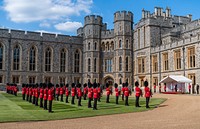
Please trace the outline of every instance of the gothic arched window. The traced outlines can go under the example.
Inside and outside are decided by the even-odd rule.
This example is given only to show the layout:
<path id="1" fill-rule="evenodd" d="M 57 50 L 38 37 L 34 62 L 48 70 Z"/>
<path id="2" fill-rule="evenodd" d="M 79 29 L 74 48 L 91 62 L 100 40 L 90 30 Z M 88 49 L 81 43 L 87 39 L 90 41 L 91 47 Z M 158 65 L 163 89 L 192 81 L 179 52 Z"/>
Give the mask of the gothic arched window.
<path id="1" fill-rule="evenodd" d="M 34 46 L 30 48 L 29 59 L 29 70 L 31 71 L 35 71 L 36 69 L 36 48 Z"/>
<path id="2" fill-rule="evenodd" d="M 94 62 L 94 72 L 96 72 L 96 63 L 97 65 L 96 61 L 97 61 L 95 57 Z"/>
<path id="3" fill-rule="evenodd" d="M 74 72 L 77 73 L 79 72 L 79 68 L 80 60 L 80 55 L 78 50 L 76 50 L 75 53 L 74 67 Z"/>
<path id="4" fill-rule="evenodd" d="M 89 57 L 88 62 L 88 72 L 92 71 L 91 70 L 91 61 Z"/>
<path id="5" fill-rule="evenodd" d="M 122 59 L 123 58 L 119 57 L 119 71 L 122 71 Z"/>
<path id="6" fill-rule="evenodd" d="M 88 50 L 90 50 L 90 41 L 88 44 Z"/>
<path id="7" fill-rule="evenodd" d="M 128 71 L 128 65 L 129 61 L 128 63 L 128 57 L 126 57 L 126 71 Z"/>
<path id="8" fill-rule="evenodd" d="M 60 72 L 65 72 L 66 70 L 66 53 L 65 49 L 62 49 L 60 53 Z"/>
<path id="9" fill-rule="evenodd" d="M 19 70 L 20 64 L 20 49 L 19 45 L 17 45 L 14 47 L 13 58 L 13 70 Z"/>
<path id="10" fill-rule="evenodd" d="M 52 58 L 51 60 L 52 56 L 52 52 L 50 48 L 47 48 L 45 52 L 45 71 L 51 71 L 51 62 Z"/>

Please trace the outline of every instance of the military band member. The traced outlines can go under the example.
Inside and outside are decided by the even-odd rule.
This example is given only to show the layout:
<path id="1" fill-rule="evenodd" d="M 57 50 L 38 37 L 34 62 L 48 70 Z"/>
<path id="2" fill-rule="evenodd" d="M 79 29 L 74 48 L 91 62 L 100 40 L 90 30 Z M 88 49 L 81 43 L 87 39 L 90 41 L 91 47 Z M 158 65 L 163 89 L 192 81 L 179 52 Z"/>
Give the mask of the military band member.
<path id="1" fill-rule="evenodd" d="M 155 82 L 153 88 L 154 86 L 154 93 L 156 93 L 156 84 Z"/>
<path id="2" fill-rule="evenodd" d="M 26 88 L 24 82 L 22 85 L 22 99 L 25 100 Z"/>
<path id="3" fill-rule="evenodd" d="M 32 95 L 33 99 L 32 104 L 35 104 L 35 86 L 36 88 L 35 84 L 32 84 Z"/>
<path id="4" fill-rule="evenodd" d="M 106 83 L 106 92 L 107 96 L 106 99 L 106 103 L 110 103 L 109 99 L 111 92 L 111 88 L 110 88 L 108 83 Z"/>
<path id="5" fill-rule="evenodd" d="M 32 100 L 32 85 L 30 83 L 29 88 L 29 101 L 31 104 Z"/>
<path id="6" fill-rule="evenodd" d="M 80 83 L 77 84 L 77 88 L 78 100 L 78 106 L 82 106 L 81 103 L 82 94 L 81 85 Z"/>
<path id="7" fill-rule="evenodd" d="M 61 100 L 59 101 L 63 102 L 63 95 L 64 93 L 63 84 L 60 84 L 60 92 L 59 93 L 61 97 Z"/>
<path id="8" fill-rule="evenodd" d="M 47 104 L 48 92 L 48 88 L 46 84 L 44 84 L 44 94 L 43 98 L 44 102 L 44 110 L 47 110 Z"/>
<path id="9" fill-rule="evenodd" d="M 136 99 L 135 106 L 137 107 L 141 107 L 139 104 L 139 97 L 140 97 L 142 93 L 140 92 L 142 92 L 140 88 L 139 89 L 139 84 L 137 80 L 135 83 L 135 93 Z"/>
<path id="10" fill-rule="evenodd" d="M 93 91 L 92 84 L 90 83 L 88 83 L 88 108 L 92 108 L 91 102 L 93 97 Z"/>
<path id="11" fill-rule="evenodd" d="M 29 101 L 29 86 L 30 85 L 26 84 L 26 101 Z"/>
<path id="12" fill-rule="evenodd" d="M 98 93 L 97 84 L 96 81 L 93 85 L 93 97 L 94 99 L 93 110 L 97 110 L 97 105 Z"/>
<path id="13" fill-rule="evenodd" d="M 69 86 L 70 85 L 66 84 L 65 93 L 66 97 L 66 101 L 64 102 L 69 103 L 68 101 L 69 91 Z"/>
<path id="14" fill-rule="evenodd" d="M 84 85 L 83 97 L 84 95 L 84 100 L 86 100 L 88 92 L 88 88 L 86 82 Z"/>
<path id="15" fill-rule="evenodd" d="M 116 102 L 116 104 L 118 104 L 118 100 L 119 98 L 120 92 L 118 88 L 118 84 L 116 83 L 114 84 L 115 90 Z"/>
<path id="16" fill-rule="evenodd" d="M 40 83 L 40 90 L 39 88 L 40 92 L 40 107 L 43 108 L 43 104 L 44 90 L 44 86 L 45 88 L 44 84 Z"/>
<path id="17" fill-rule="evenodd" d="M 76 88 L 75 90 L 75 83 L 72 83 L 71 95 L 72 99 L 71 100 L 71 104 L 76 104 L 74 102 L 76 90 L 75 92 Z"/>
<path id="18" fill-rule="evenodd" d="M 125 89 L 124 87 L 125 93 L 124 91 L 125 101 L 125 106 L 129 106 L 128 101 L 128 99 L 130 92 L 128 88 L 128 83 L 125 83 Z"/>
<path id="19" fill-rule="evenodd" d="M 145 90 L 144 88 L 146 100 L 146 108 L 150 108 L 149 105 L 149 101 L 152 94 L 151 95 L 151 91 L 149 87 L 148 86 L 148 82 L 146 81 L 144 82 Z"/>
<path id="20" fill-rule="evenodd" d="M 124 97 L 125 89 L 125 83 L 123 83 L 122 86 L 121 93 L 122 91 L 121 95 L 122 93 L 122 101 L 124 101 Z"/>
<path id="21" fill-rule="evenodd" d="M 49 105 L 48 112 L 51 113 L 52 113 L 52 108 L 53 94 L 53 86 L 50 82 L 48 86 L 48 97 Z"/>
<path id="22" fill-rule="evenodd" d="M 97 91 L 98 89 L 98 102 L 102 102 L 100 100 L 101 98 L 102 90 L 99 82 L 97 85 L 98 86 Z"/>
<path id="23" fill-rule="evenodd" d="M 17 96 L 18 89 L 17 84 L 14 84 L 14 95 Z"/>
<path id="24" fill-rule="evenodd" d="M 60 89 L 58 84 L 56 84 L 56 100 L 59 101 L 59 95 Z"/>
<path id="25" fill-rule="evenodd" d="M 35 87 L 35 106 L 38 106 L 38 101 L 39 93 L 38 84 L 36 84 Z"/>

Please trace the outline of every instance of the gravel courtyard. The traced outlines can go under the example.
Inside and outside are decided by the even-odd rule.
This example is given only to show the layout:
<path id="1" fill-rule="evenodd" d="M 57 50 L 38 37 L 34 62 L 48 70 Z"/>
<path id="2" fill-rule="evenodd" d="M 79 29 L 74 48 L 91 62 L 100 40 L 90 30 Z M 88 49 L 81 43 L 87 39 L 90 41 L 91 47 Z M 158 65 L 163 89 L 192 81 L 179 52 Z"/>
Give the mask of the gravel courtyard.
<path id="1" fill-rule="evenodd" d="M 153 110 L 145 112 L 133 113 L 102 116 L 85 118 L 73 119 L 60 120 L 52 121 L 30 122 L 5 123 L 0 123 L 0 129 L 57 129 L 190 129 L 200 129 L 200 96 L 194 95 L 172 95 L 156 94 L 152 97 L 167 98 L 169 99 L 166 101 L 157 108 Z"/>

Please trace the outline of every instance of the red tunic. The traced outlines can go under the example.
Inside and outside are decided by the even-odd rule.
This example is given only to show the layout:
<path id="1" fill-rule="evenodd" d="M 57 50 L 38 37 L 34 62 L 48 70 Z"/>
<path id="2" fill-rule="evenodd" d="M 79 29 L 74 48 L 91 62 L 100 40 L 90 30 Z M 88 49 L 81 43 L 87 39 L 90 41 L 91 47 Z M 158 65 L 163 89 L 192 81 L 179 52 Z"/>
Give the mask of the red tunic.
<path id="1" fill-rule="evenodd" d="M 88 88 L 88 98 L 92 98 L 93 90 L 93 88 Z"/>
<path id="2" fill-rule="evenodd" d="M 79 88 L 77 88 L 78 97 L 81 97 L 82 95 L 81 89 Z"/>
<path id="3" fill-rule="evenodd" d="M 74 97 L 75 95 L 75 88 L 72 88 L 71 92 L 71 96 Z"/>
<path id="4" fill-rule="evenodd" d="M 164 87 L 164 90 L 166 90 L 166 84 Z"/>
<path id="5" fill-rule="evenodd" d="M 32 88 L 29 88 L 29 96 L 32 96 Z"/>
<path id="6" fill-rule="evenodd" d="M 125 90 L 124 86 L 123 88 L 122 86 L 122 92 L 124 95 Z"/>
<path id="7" fill-rule="evenodd" d="M 111 91 L 109 87 L 105 89 L 107 90 L 106 91 L 107 95 L 110 95 Z"/>
<path id="8" fill-rule="evenodd" d="M 88 88 L 86 86 L 84 89 L 84 94 L 87 94 L 88 90 Z"/>
<path id="9" fill-rule="evenodd" d="M 93 90 L 93 95 L 94 99 L 97 99 L 98 97 L 98 90 L 99 89 L 95 88 Z"/>
<path id="10" fill-rule="evenodd" d="M 22 94 L 23 96 L 26 92 L 26 88 L 24 86 L 22 89 Z"/>
<path id="11" fill-rule="evenodd" d="M 56 90 L 56 94 L 59 94 L 59 89 L 61 88 L 57 87 Z"/>
<path id="12" fill-rule="evenodd" d="M 35 88 L 35 97 L 38 98 L 39 97 L 38 92 L 38 88 Z"/>
<path id="13" fill-rule="evenodd" d="M 119 90 L 120 89 L 116 88 L 115 89 L 116 96 L 119 96 Z"/>
<path id="14" fill-rule="evenodd" d="M 29 95 L 29 88 L 26 88 L 26 95 Z"/>
<path id="15" fill-rule="evenodd" d="M 145 89 L 145 97 L 150 97 L 151 96 L 150 89 L 149 87 L 145 87 L 144 91 Z"/>
<path id="16" fill-rule="evenodd" d="M 156 85 L 154 85 L 154 89 L 156 89 Z"/>
<path id="17" fill-rule="evenodd" d="M 43 92 L 44 92 L 43 88 L 40 88 L 40 98 L 43 98 Z"/>
<path id="18" fill-rule="evenodd" d="M 123 88 L 125 89 L 124 95 L 127 96 L 129 96 L 129 91 L 128 87 Z"/>
<path id="19" fill-rule="evenodd" d="M 47 100 L 47 96 L 48 88 L 45 88 L 44 91 L 44 97 L 43 95 L 44 100 Z"/>
<path id="20" fill-rule="evenodd" d="M 69 91 L 67 87 L 66 87 L 65 91 L 65 95 L 68 96 L 69 96 Z"/>
<path id="21" fill-rule="evenodd" d="M 135 90 L 136 91 L 135 96 L 138 97 L 141 95 L 141 89 L 138 87 L 136 87 Z"/>
<path id="22" fill-rule="evenodd" d="M 48 89 L 48 100 L 51 101 L 53 100 L 53 90 L 52 89 Z"/>
<path id="23" fill-rule="evenodd" d="M 63 88 L 61 86 L 60 91 L 60 95 L 64 94 Z"/>

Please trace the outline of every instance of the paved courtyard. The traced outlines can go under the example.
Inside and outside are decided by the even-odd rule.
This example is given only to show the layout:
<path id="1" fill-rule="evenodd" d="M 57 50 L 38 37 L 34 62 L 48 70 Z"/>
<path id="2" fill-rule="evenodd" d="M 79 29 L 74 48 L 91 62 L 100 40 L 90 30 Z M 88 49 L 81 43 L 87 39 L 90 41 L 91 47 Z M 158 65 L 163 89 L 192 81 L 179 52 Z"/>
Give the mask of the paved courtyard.
<path id="1" fill-rule="evenodd" d="M 157 97 L 168 98 L 168 100 L 166 101 L 157 108 L 153 110 L 145 112 L 135 113 L 122 114 L 103 116 L 84 118 L 73 119 L 61 120 L 52 121 L 34 122 L 29 122 L 7 123 L 0 123 L 0 129 L 44 129 L 99 129 L 200 129 L 200 96 L 192 95 L 157 95 L 152 96 Z"/>

